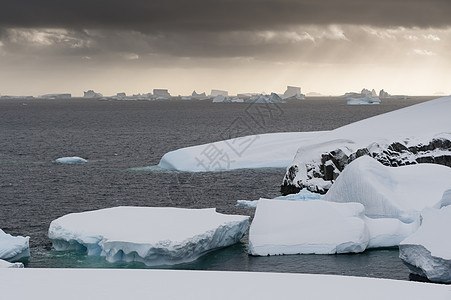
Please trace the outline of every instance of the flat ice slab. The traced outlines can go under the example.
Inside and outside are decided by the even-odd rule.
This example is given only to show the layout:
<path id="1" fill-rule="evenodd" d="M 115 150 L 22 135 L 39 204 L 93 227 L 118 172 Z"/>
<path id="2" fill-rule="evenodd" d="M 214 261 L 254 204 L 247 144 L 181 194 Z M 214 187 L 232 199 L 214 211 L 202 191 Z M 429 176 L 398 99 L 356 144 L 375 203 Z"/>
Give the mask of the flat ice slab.
<path id="1" fill-rule="evenodd" d="M 451 294 L 449 286 L 396 280 L 324 275 L 294 274 L 254 272 L 185 271 L 165 270 L 129 270 L 91 269 L 0 269 L 2 299 L 14 300 L 37 299 L 60 300 L 63 294 L 65 300 L 96 299 L 120 300 L 127 299 L 152 299 L 163 300 L 167 299 L 226 300 L 242 300 L 256 299 L 263 300 L 286 299 L 298 299 L 302 298 L 320 300 L 340 299 L 355 300 L 405 299 L 414 300 L 432 299 L 437 300 L 449 300 Z"/>
<path id="2" fill-rule="evenodd" d="M 363 218 L 364 212 L 363 205 L 356 203 L 346 203 L 348 204 L 326 202 L 321 200 L 303 201 L 275 200 L 260 200 L 256 209 L 255 216 L 250 228 L 249 237 L 249 254 L 262 256 L 271 255 L 296 254 L 333 254 L 338 253 L 361 252 L 365 250 L 369 242 L 370 237 Z"/>
<path id="3" fill-rule="evenodd" d="M 360 98 L 347 98 L 347 104 L 350 105 L 369 105 L 380 104 L 380 99 L 376 97 L 377 98 L 369 97 L 364 97 Z"/>
<path id="4" fill-rule="evenodd" d="M 430 280 L 436 282 L 451 283 L 451 241 L 449 231 L 451 227 L 451 206 L 447 206 L 440 209 L 428 209 L 422 212 L 422 224 L 418 230 L 413 234 L 400 243 L 399 247 L 400 253 L 400 257 L 406 264 L 412 273 L 426 277 Z"/>
<path id="5" fill-rule="evenodd" d="M 385 217 L 397 218 L 406 223 L 414 222 L 419 216 L 420 211 L 427 207 L 432 207 L 437 205 L 443 193 L 451 184 L 451 168 L 435 164 L 421 164 L 397 167 L 388 167 L 383 165 L 369 156 L 362 156 L 349 164 L 338 178 L 324 197 L 324 201 L 339 202 L 355 202 L 363 204 L 367 215 L 373 217 Z"/>
<path id="6" fill-rule="evenodd" d="M 298 132 L 274 133 L 245 136 L 206 144 L 183 148 L 166 153 L 161 159 L 158 166 L 164 169 L 192 172 L 225 171 L 226 170 L 264 168 L 285 168 L 290 164 L 301 142 L 318 137 L 326 133 L 328 131 L 320 131 L 316 132 Z"/>
<path id="7" fill-rule="evenodd" d="M 15 236 L 10 235 L 5 233 L 1 228 L 0 230 L 0 259 L 12 261 L 18 260 L 22 258 L 30 256 L 29 241 L 29 237 Z"/>
<path id="8" fill-rule="evenodd" d="M 83 158 L 74 156 L 76 157 L 62 157 L 55 160 L 55 162 L 59 163 L 72 164 L 83 163 L 87 163 L 87 160 Z"/>
<path id="9" fill-rule="evenodd" d="M 169 265 L 192 261 L 210 251 L 236 243 L 243 237 L 248 228 L 248 216 L 218 214 L 214 209 L 192 209 L 170 208 L 140 207 L 116 207 L 93 211 L 69 214 L 52 221 L 49 230 L 49 236 L 56 250 L 78 250 L 87 251 L 88 255 L 102 255 L 110 262 L 121 261 L 138 261 L 150 266 L 159 265 Z"/>

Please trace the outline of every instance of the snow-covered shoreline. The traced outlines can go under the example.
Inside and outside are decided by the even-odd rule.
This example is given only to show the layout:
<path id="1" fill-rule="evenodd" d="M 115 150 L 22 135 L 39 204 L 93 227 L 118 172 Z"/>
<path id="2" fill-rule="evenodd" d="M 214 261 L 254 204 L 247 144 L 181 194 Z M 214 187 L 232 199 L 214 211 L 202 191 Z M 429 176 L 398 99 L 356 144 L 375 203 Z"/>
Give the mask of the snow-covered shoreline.
<path id="1" fill-rule="evenodd" d="M 325 275 L 249 272 L 187 271 L 161 270 L 132 270 L 88 269 L 0 269 L 1 289 L 2 298 L 10 300 L 35 299 L 59 299 L 63 298 L 68 300 L 91 299 L 175 299 L 235 299 L 301 299 L 340 299 L 355 300 L 366 299 L 370 300 L 391 299 L 421 299 L 448 300 L 451 296 L 451 287 L 444 285 L 430 284 L 415 282 L 359 277 Z"/>

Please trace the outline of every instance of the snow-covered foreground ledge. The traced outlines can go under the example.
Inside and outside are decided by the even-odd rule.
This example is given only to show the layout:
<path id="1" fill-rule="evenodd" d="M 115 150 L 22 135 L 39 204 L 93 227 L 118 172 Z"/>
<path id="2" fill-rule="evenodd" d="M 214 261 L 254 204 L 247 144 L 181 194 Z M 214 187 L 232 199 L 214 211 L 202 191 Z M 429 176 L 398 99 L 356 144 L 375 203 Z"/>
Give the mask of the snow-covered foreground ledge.
<path id="1" fill-rule="evenodd" d="M 273 133 L 247 136 L 195 146 L 183 148 L 166 153 L 161 159 L 158 166 L 163 169 L 193 172 L 224 171 L 239 169 L 272 168 L 286 168 L 292 161 L 301 141 L 309 140 L 321 136 L 328 131 L 319 131 L 317 132 L 293 132 Z"/>
<path id="2" fill-rule="evenodd" d="M 293 161 L 285 174 L 282 185 L 283 194 L 295 193 L 304 188 L 314 191 L 325 193 L 343 170 L 351 161 L 363 155 L 370 155 L 386 165 L 393 166 L 405 165 L 428 162 L 451 166 L 451 125 L 449 112 L 451 111 L 451 96 L 433 100 L 383 114 L 363 120 L 338 128 L 316 138 L 309 140 L 301 141 Z"/>
<path id="3" fill-rule="evenodd" d="M 449 300 L 451 296 L 451 290 L 450 286 L 414 282 L 366 278 L 324 275 L 293 274 L 201 271 L 147 270 L 72 269 L 0 269 L 2 299 L 14 300 L 33 299 L 61 299 L 62 297 L 66 300 L 97 299 L 121 300 L 126 299 L 164 299 L 229 300 L 252 299 L 267 300 L 282 299 L 311 299 L 324 300 L 337 299 L 358 300 L 405 299 L 414 300 L 419 299 Z"/>
<path id="4" fill-rule="evenodd" d="M 248 228 L 249 216 L 227 215 L 218 213 L 213 209 L 194 209 L 143 207 L 117 207 L 66 215 L 51 222 L 49 230 L 49 236 L 56 250 L 73 250 L 86 251 L 88 255 L 104 255 L 109 262 L 124 261 L 128 262 L 135 261 L 142 262 L 149 266 L 178 264 L 195 260 L 210 251 L 237 243 L 244 235 Z"/>

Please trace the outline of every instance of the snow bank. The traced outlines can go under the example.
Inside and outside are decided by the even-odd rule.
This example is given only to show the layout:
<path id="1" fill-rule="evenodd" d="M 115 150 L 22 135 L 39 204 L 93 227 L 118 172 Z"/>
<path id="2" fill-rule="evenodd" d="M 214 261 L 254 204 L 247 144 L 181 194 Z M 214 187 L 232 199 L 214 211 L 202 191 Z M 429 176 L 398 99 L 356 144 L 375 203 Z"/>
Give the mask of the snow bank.
<path id="1" fill-rule="evenodd" d="M 66 215 L 51 222 L 49 230 L 49 236 L 56 250 L 78 250 L 87 251 L 88 255 L 102 255 L 110 262 L 121 261 L 138 261 L 150 266 L 175 264 L 192 261 L 210 251 L 236 243 L 241 239 L 248 229 L 248 216 L 235 216 L 216 213 L 215 209 L 189 209 L 142 207 L 117 207 L 105 209 Z"/>
<path id="2" fill-rule="evenodd" d="M 18 260 L 22 258 L 30 256 L 29 241 L 29 237 L 15 236 L 15 237 L 9 234 L 7 234 L 0 228 L 0 259 L 12 261 Z"/>
<path id="3" fill-rule="evenodd" d="M 399 246 L 400 253 L 400 257 L 409 268 L 412 273 L 426 277 L 431 281 L 438 282 L 451 283 L 451 240 L 449 237 L 449 229 L 451 226 L 451 206 L 447 206 L 440 209 L 427 209 L 422 212 L 422 223 L 418 231 L 401 242 Z"/>
<path id="4" fill-rule="evenodd" d="M 83 158 L 74 156 L 76 157 L 64 157 L 56 159 L 55 162 L 60 163 L 72 164 L 79 163 L 87 163 L 87 160 Z"/>
<path id="5" fill-rule="evenodd" d="M 111 300 L 134 299 L 186 299 L 209 300 L 213 298 L 219 300 L 258 299 L 262 300 L 307 298 L 321 300 L 337 299 L 358 300 L 400 299 L 419 300 L 427 299 L 442 300 L 449 300 L 450 294 L 449 286 L 405 281 L 381 279 L 323 275 L 273 273 L 253 272 L 184 271 L 166 270 L 121 270 L 99 269 L 0 269 L 0 278 L 2 278 L 2 298 L 10 300 L 37 299 L 60 300 L 63 294 L 65 300 L 94 299 L 107 299 Z"/>
<path id="6" fill-rule="evenodd" d="M 434 164 L 421 164 L 397 167 L 388 167 L 383 165 L 369 156 L 362 156 L 348 165 L 324 197 L 324 201 L 341 202 L 355 202 L 363 204 L 367 215 L 374 218 L 387 217 L 396 218 L 408 224 L 418 219 L 419 213 L 425 208 L 435 206 L 445 190 L 451 185 L 451 168 Z"/>
<path id="7" fill-rule="evenodd" d="M 194 172 L 221 171 L 248 168 L 284 168 L 289 165 L 301 142 L 307 140 L 323 135 L 326 131 L 318 132 L 307 132 L 275 133 L 247 136 L 206 144 L 184 148 L 172 151 L 165 154 L 160 161 L 158 166 L 164 169 Z"/>
<path id="8" fill-rule="evenodd" d="M 357 252 L 365 251 L 369 241 L 369 234 L 363 219 L 364 209 L 362 205 L 357 203 L 350 203 L 344 204 L 327 202 L 319 200 L 302 202 L 298 201 L 276 200 L 260 200 L 256 210 L 254 219 L 251 225 L 249 233 L 249 254 L 262 256 L 271 255 L 296 254 L 327 254 Z"/>
<path id="9" fill-rule="evenodd" d="M 369 105 L 380 104 L 380 102 L 381 102 L 379 98 L 368 97 L 365 97 L 361 98 L 347 98 L 347 104 L 350 105 Z"/>
<path id="10" fill-rule="evenodd" d="M 291 165 L 287 170 L 282 186 L 283 193 L 291 193 L 296 192 L 305 187 L 313 191 L 325 192 L 341 171 L 353 158 L 368 154 L 373 156 L 380 156 L 378 160 L 393 166 L 423 162 L 450 163 L 451 153 L 450 141 L 451 137 L 451 123 L 448 118 L 451 110 L 451 95 L 415 105 L 356 122 L 336 129 L 310 140 L 305 140 L 301 142 Z M 442 149 L 440 153 L 434 153 L 435 149 Z M 332 165 L 326 165 L 326 161 L 332 161 Z"/>
<path id="11" fill-rule="evenodd" d="M 0 259 L 0 269 L 3 268 L 24 268 L 24 267 L 23 263 L 11 263 L 7 261 Z"/>

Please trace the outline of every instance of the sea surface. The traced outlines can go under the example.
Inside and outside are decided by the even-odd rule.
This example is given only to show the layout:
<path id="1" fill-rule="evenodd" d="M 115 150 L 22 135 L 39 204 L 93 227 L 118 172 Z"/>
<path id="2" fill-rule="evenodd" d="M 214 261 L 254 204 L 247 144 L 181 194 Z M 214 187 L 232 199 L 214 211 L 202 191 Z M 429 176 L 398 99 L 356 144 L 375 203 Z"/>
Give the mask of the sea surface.
<path id="1" fill-rule="evenodd" d="M 214 103 L 201 101 L 106 101 L 80 99 L 62 100 L 0 100 L 0 226 L 6 233 L 30 237 L 31 257 L 24 263 L 30 268 L 147 268 L 141 263 L 108 263 L 101 257 L 90 257 L 85 254 L 68 251 L 54 251 L 47 235 L 49 225 L 52 220 L 69 213 L 119 206 L 144 206 L 198 208 L 215 207 L 219 213 L 253 215 L 255 209 L 236 206 L 236 200 L 254 200 L 261 197 L 272 198 L 280 195 L 280 186 L 285 169 L 240 170 L 227 172 L 192 173 L 161 171 L 149 167 L 138 172 L 135 168 L 156 165 L 166 152 L 183 147 L 213 142 L 236 136 L 277 132 L 330 130 L 363 119 L 431 99 L 425 98 L 395 99 L 383 100 L 380 105 L 347 106 L 344 99 L 328 98 L 313 98 L 276 105 L 232 103 Z M 366 251 L 360 254 L 320 255 L 295 255 L 264 257 L 252 257 L 247 254 L 247 235 L 240 243 L 208 254 L 194 262 L 165 268 L 182 269 L 251 271 L 337 274 L 409 280 L 409 272 L 398 257 L 397 248 Z M 54 163 L 55 159 L 67 156 L 79 156 L 89 160 L 87 164 L 71 165 Z"/>

